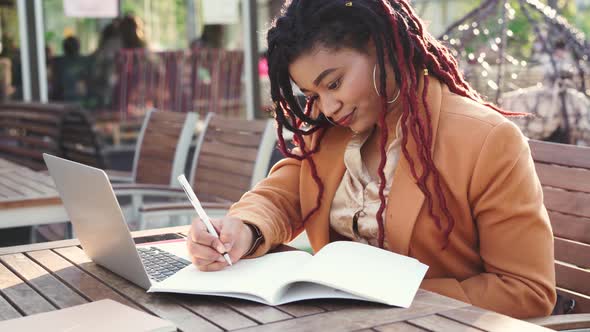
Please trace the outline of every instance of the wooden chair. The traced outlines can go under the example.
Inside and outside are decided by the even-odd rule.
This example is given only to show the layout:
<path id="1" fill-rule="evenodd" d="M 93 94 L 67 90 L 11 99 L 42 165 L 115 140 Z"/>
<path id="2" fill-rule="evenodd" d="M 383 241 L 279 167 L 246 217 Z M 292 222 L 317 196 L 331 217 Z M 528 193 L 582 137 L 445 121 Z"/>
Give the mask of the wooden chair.
<path id="1" fill-rule="evenodd" d="M 53 154 L 60 155 L 59 142 L 61 119 L 62 115 L 76 107 L 70 105 L 60 104 L 18 103 L 2 103 L 0 106 L 0 157 L 7 159 L 35 170 L 47 170 L 41 154 L 45 152 Z"/>
<path id="2" fill-rule="evenodd" d="M 191 112 L 186 113 L 164 112 L 153 110 L 149 110 L 145 116 L 140 134 L 137 141 L 132 170 L 131 172 L 107 172 L 112 182 L 121 182 L 156 185 L 177 186 L 176 177 L 184 172 L 188 152 L 195 130 L 198 118 L 198 114 Z"/>
<path id="3" fill-rule="evenodd" d="M 242 195 L 266 176 L 268 167 L 276 139 L 272 120 L 245 120 L 230 118 L 209 113 L 206 118 L 204 130 L 200 136 L 193 159 L 189 181 L 210 216 L 219 216 L 224 215 L 230 205 L 240 199 Z M 144 204 L 140 209 L 141 219 L 147 217 L 185 215 L 194 215 L 195 211 L 188 202 L 184 193 L 180 188 L 166 191 L 172 196 L 179 198 L 183 202 L 173 203 L 166 203 Z"/>
<path id="4" fill-rule="evenodd" d="M 155 186 L 180 188 L 176 179 L 179 175 L 184 173 L 187 157 L 197 124 L 198 114 L 193 112 L 183 113 L 149 110 L 146 115 L 137 143 L 132 172 L 128 173 L 108 171 L 109 177 L 113 183 L 113 188 L 117 197 L 131 197 L 131 209 L 127 215 L 128 221 L 137 220 L 137 212 L 145 196 L 150 196 L 149 191 L 144 190 Z"/>
<path id="5" fill-rule="evenodd" d="M 74 109 L 62 114 L 59 136 L 59 152 L 62 157 L 67 159 L 102 169 L 108 168 L 106 158 L 104 154 L 102 141 L 100 136 L 95 129 L 93 118 L 86 112 L 80 109 Z M 71 237 L 72 233 L 71 224 L 68 222 L 33 226 L 31 231 L 32 237 L 32 242 L 36 242 L 37 240 L 48 241 L 62 240 Z"/>
<path id="6" fill-rule="evenodd" d="M 103 149 L 103 143 L 100 134 L 96 131 L 92 117 L 87 112 L 80 110 L 74 110 L 64 114 L 62 117 L 59 143 L 61 154 L 64 158 L 102 169 L 108 169 L 106 158 Z"/>
<path id="7" fill-rule="evenodd" d="M 590 328 L 590 148 L 530 140 L 530 146 L 536 169 L 542 185 L 544 194 L 544 202 L 549 214 L 554 234 L 556 280 L 557 284 L 558 300 L 553 316 L 530 321 L 551 328 L 561 330 L 569 329 Z M 561 313 L 572 313 L 565 315 L 558 315 Z"/>

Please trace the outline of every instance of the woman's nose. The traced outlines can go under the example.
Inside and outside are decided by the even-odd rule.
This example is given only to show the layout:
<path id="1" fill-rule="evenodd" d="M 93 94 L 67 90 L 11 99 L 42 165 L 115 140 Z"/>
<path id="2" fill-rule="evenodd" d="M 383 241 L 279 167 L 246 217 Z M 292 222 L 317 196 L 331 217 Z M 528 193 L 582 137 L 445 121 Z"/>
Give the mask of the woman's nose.
<path id="1" fill-rule="evenodd" d="M 334 115 L 338 113 L 342 107 L 342 102 L 335 98 L 332 98 L 329 97 L 321 99 L 321 110 L 324 115 L 328 117 L 334 117 Z"/>

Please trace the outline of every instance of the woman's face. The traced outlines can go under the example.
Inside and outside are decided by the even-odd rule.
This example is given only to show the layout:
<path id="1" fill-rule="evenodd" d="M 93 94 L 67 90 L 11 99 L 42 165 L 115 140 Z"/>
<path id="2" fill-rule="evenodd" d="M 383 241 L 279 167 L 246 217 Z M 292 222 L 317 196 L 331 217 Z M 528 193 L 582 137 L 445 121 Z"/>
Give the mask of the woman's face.
<path id="1" fill-rule="evenodd" d="M 378 116 L 381 111 L 381 100 L 375 90 L 373 80 L 373 70 L 376 63 L 376 57 L 369 52 L 369 54 L 361 53 L 353 49 L 347 48 L 336 50 L 323 47 L 318 47 L 298 57 L 289 67 L 289 72 L 293 81 L 307 97 L 315 97 L 314 114 L 322 113 L 335 123 L 347 127 L 356 132 L 363 132 L 371 129 L 378 123 Z M 388 81 L 387 88 L 389 100 L 393 97 L 395 89 L 392 70 L 388 69 Z M 376 81 L 379 85 L 379 72 L 377 68 Z"/>

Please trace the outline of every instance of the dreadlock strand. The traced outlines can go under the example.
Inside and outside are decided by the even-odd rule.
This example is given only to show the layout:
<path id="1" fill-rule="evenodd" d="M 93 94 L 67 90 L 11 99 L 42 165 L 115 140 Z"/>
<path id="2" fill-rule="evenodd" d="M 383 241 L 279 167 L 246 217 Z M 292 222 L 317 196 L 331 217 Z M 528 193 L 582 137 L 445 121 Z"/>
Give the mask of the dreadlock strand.
<path id="1" fill-rule="evenodd" d="M 386 95 L 382 95 L 382 111 L 379 115 L 379 122 L 381 130 L 380 145 L 380 151 L 381 159 L 378 168 L 378 174 L 380 179 L 379 190 L 380 205 L 376 215 L 378 223 L 378 242 L 380 248 L 384 248 L 384 219 L 383 215 L 385 210 L 386 200 L 384 193 L 386 185 L 386 179 L 384 171 L 387 158 L 386 149 L 388 134 L 387 124 L 385 120 L 387 109 Z"/>

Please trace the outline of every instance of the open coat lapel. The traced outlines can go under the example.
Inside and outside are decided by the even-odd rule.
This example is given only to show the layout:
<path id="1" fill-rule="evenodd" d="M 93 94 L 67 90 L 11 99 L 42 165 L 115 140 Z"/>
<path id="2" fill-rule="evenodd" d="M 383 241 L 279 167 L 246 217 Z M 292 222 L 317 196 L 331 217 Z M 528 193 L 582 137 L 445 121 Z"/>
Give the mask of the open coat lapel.
<path id="1" fill-rule="evenodd" d="M 396 169 L 388 198 L 388 205 L 386 211 L 386 235 L 388 243 L 392 251 L 408 256 L 410 242 L 415 224 L 424 203 L 425 196 L 418 186 L 416 181 L 411 171 L 411 167 L 409 161 L 402 153 L 398 166 Z M 430 152 L 433 156 L 437 135 L 437 131 L 439 122 L 442 92 L 442 84 L 437 80 L 429 76 L 427 102 L 431 117 L 433 148 Z M 413 160 L 414 167 L 418 176 L 422 173 L 422 167 L 418 157 L 418 146 L 413 135 L 409 134 L 407 146 L 409 154 Z M 424 104 L 419 102 L 420 114 L 425 114 Z M 422 95 L 424 80 L 421 80 L 419 87 L 419 95 Z"/>
<path id="2" fill-rule="evenodd" d="M 330 241 L 329 213 L 334 196 L 345 172 L 345 167 L 343 159 L 345 149 L 352 135 L 348 129 L 335 127 L 329 129 L 321 143 L 320 151 L 315 154 L 313 158 L 324 187 L 321 207 L 307 222 L 305 227 L 312 247 L 316 252 Z M 415 224 L 424 203 L 424 195 L 418 187 L 411 171 L 410 163 L 402 153 L 394 175 L 391 189 L 388 198 L 388 205 L 386 211 L 386 237 L 390 247 L 394 251 L 404 255 L 408 254 L 410 241 Z M 316 206 L 316 200 L 318 192 L 317 186 L 311 175 L 311 169 L 308 162 L 303 162 L 300 181 L 302 215 L 304 216 Z M 431 116 L 433 147 L 436 141 L 442 94 L 442 84 L 429 75 L 429 80 L 427 100 Z M 414 162 L 417 174 L 421 174 L 422 169 L 418 158 L 418 146 L 412 135 L 408 135 L 408 151 Z M 418 96 L 422 96 L 423 82 L 421 78 Z M 388 123 L 388 127 L 392 132 L 395 127 L 395 123 Z M 424 105 L 420 103 L 420 114 L 424 114 Z"/>

